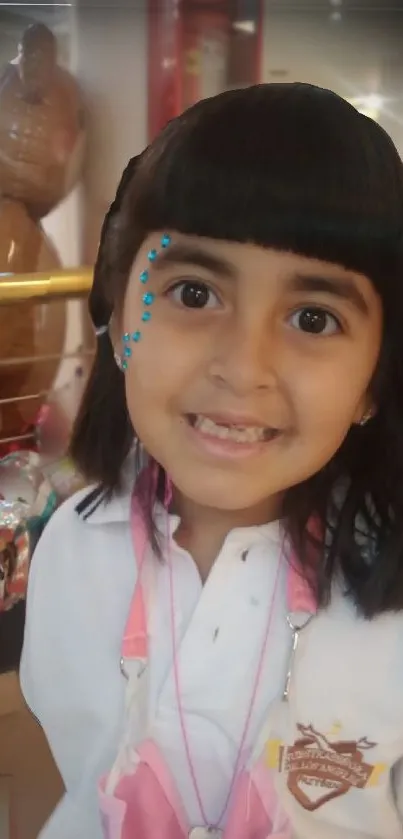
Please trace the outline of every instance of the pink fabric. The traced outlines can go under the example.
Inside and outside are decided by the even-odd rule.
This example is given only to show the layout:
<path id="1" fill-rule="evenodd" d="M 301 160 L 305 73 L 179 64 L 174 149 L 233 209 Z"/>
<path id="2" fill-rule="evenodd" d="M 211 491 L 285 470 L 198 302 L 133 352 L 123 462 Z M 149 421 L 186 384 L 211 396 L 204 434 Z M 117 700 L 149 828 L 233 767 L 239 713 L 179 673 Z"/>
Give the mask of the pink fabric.
<path id="1" fill-rule="evenodd" d="M 147 740 L 139 748 L 137 754 L 140 761 L 134 772 L 121 778 L 117 785 L 113 796 L 108 796 L 101 792 L 100 803 L 105 839 L 184 839 L 188 836 L 186 817 L 179 797 L 165 761 L 153 741 Z"/>
<path id="2" fill-rule="evenodd" d="M 149 740 L 142 744 L 138 751 L 140 762 L 134 772 L 121 778 L 116 787 L 114 796 L 100 795 L 100 801 L 105 839 L 188 839 L 190 829 L 182 803 L 164 760 L 155 744 Z M 236 783 L 224 833 L 224 839 L 290 839 L 291 835 L 286 816 L 281 812 L 273 782 L 273 777 L 260 760 L 249 774 L 245 769 Z"/>
<path id="3" fill-rule="evenodd" d="M 123 824 L 125 819 L 126 803 L 122 800 L 114 796 L 105 794 L 105 783 L 103 779 L 99 786 L 99 800 L 103 833 L 105 839 L 119 839 L 122 835 Z"/>
<path id="4" fill-rule="evenodd" d="M 287 591 L 288 611 L 291 613 L 300 613 L 315 614 L 317 609 L 315 597 L 312 589 L 303 575 L 298 562 L 293 556 L 287 579 Z"/>
<path id="5" fill-rule="evenodd" d="M 138 572 L 134 593 L 122 643 L 122 657 L 128 659 L 148 659 L 147 619 L 141 575 L 147 547 L 147 536 L 141 511 L 137 503 L 133 499 L 132 508 L 132 516 L 131 527 Z"/>

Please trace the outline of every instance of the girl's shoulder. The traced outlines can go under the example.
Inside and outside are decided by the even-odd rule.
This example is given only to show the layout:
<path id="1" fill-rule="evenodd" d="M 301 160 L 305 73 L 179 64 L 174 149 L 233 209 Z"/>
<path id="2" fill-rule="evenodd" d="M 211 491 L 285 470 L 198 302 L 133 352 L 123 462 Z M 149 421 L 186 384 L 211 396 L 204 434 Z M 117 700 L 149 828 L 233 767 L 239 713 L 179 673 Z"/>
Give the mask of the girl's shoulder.
<path id="1" fill-rule="evenodd" d="M 130 523 L 130 495 L 118 495 L 108 501 L 95 492 L 95 487 L 90 487 L 69 498 L 54 514 L 46 526 L 32 558 L 28 587 L 24 645 L 20 670 L 21 684 L 26 701 L 45 729 L 51 741 L 62 769 L 70 765 L 72 751 L 62 730 L 71 725 L 72 732 L 82 730 L 82 743 L 88 748 L 88 720 L 98 706 L 105 682 L 111 683 L 110 691 L 115 690 L 113 679 L 137 573 L 131 542 Z M 79 752 L 73 772 L 79 772 L 85 756 Z M 75 695 L 71 691 L 71 685 L 75 685 Z M 81 699 L 85 705 L 80 712 Z M 88 711 L 84 702 L 90 702 Z"/>
<path id="2" fill-rule="evenodd" d="M 109 498 L 97 487 L 91 486 L 76 493 L 61 505 L 48 522 L 36 547 L 31 563 L 28 595 L 38 588 L 44 594 L 46 589 L 56 587 L 62 591 L 65 585 L 64 596 L 68 597 L 80 580 L 80 585 L 90 587 L 98 583 L 99 579 L 111 573 L 112 566 L 119 564 L 120 573 L 124 574 L 123 567 L 128 564 L 131 571 L 134 564 L 130 536 L 130 518 L 131 492 L 122 491 Z M 56 591 L 51 593 L 57 597 Z"/>

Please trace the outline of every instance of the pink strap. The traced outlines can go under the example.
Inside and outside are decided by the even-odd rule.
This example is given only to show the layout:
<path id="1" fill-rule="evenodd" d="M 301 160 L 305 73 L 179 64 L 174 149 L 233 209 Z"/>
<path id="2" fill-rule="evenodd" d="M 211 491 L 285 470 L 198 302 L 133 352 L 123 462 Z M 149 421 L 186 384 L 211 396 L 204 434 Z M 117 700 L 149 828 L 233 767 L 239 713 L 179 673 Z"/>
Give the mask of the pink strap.
<path id="1" fill-rule="evenodd" d="M 317 610 L 317 605 L 314 593 L 304 574 L 301 565 L 294 555 L 291 559 L 287 575 L 287 600 L 288 612 L 292 614 L 301 613 L 305 613 L 311 615 L 315 614 Z"/>
<path id="2" fill-rule="evenodd" d="M 138 570 L 137 579 L 122 644 L 122 657 L 128 659 L 140 659 L 146 661 L 148 656 L 147 616 L 141 576 L 148 545 L 148 537 L 144 521 L 144 517 L 137 498 L 134 494 L 132 500 L 131 528 L 133 547 Z M 314 594 L 305 577 L 300 564 L 295 556 L 291 556 L 287 576 L 287 606 L 289 614 L 299 613 L 316 614 L 317 606 Z"/>
<path id="3" fill-rule="evenodd" d="M 122 643 L 122 657 L 128 659 L 138 659 L 147 660 L 148 656 L 147 618 L 141 575 L 145 559 L 148 544 L 148 540 L 143 515 L 137 500 L 133 494 L 132 503 L 131 526 L 132 539 L 137 569 L 137 578 L 129 614 Z"/>
<path id="4" fill-rule="evenodd" d="M 288 612 L 292 614 L 303 613 L 313 615 L 317 612 L 317 604 L 314 592 L 312 587 L 309 583 L 306 575 L 297 556 L 293 553 L 290 559 L 290 565 L 287 582 L 287 596 Z M 313 538 L 320 539 L 321 527 L 317 518 L 312 517 L 308 524 L 308 530 Z"/>

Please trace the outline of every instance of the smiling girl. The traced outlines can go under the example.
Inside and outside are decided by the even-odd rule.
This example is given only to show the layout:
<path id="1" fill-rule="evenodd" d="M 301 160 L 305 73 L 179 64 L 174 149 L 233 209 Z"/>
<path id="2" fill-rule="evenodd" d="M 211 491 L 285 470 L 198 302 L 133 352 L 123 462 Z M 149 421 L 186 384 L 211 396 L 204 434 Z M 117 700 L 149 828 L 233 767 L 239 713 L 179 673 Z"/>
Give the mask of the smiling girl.
<path id="1" fill-rule="evenodd" d="M 264 85 L 226 93 L 200 103 L 168 125 L 150 147 L 129 163 L 103 229 L 89 306 L 99 345 L 73 437 L 71 452 L 93 486 L 66 503 L 49 523 L 33 559 L 21 680 L 27 701 L 43 726 L 66 786 L 66 795 L 43 830 L 41 839 L 269 839 L 402 839 L 403 826 L 403 165 L 384 130 L 332 93 L 304 85 Z"/>

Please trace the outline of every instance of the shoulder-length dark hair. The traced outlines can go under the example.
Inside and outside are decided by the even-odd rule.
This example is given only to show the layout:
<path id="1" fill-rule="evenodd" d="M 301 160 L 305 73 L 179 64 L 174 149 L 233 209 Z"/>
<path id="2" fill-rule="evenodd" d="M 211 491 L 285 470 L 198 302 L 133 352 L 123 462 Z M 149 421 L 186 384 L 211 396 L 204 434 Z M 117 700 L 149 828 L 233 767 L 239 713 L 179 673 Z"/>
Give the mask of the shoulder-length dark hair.
<path id="1" fill-rule="evenodd" d="M 342 571 L 350 594 L 366 617 L 403 606 L 403 165 L 392 142 L 383 129 L 333 93 L 305 84 L 269 84 L 228 92 L 201 102 L 169 124 L 143 154 L 129 163 L 104 224 L 89 309 L 95 326 L 104 326 L 121 305 L 133 260 L 145 237 L 152 232 L 168 230 L 283 249 L 336 263 L 369 276 L 383 303 L 384 335 L 381 356 L 372 387 L 377 416 L 364 428 L 352 428 L 342 446 L 326 467 L 307 481 L 286 493 L 285 510 L 291 535 L 302 562 L 309 563 L 313 553 L 308 523 L 315 516 L 322 534 L 317 579 L 320 603 L 327 603 L 335 575 Z M 123 377 L 115 363 L 108 335 L 99 338 L 97 354 L 73 434 L 71 452 L 79 467 L 108 495 L 118 489 L 123 465 L 137 438 L 126 409 Z"/>

